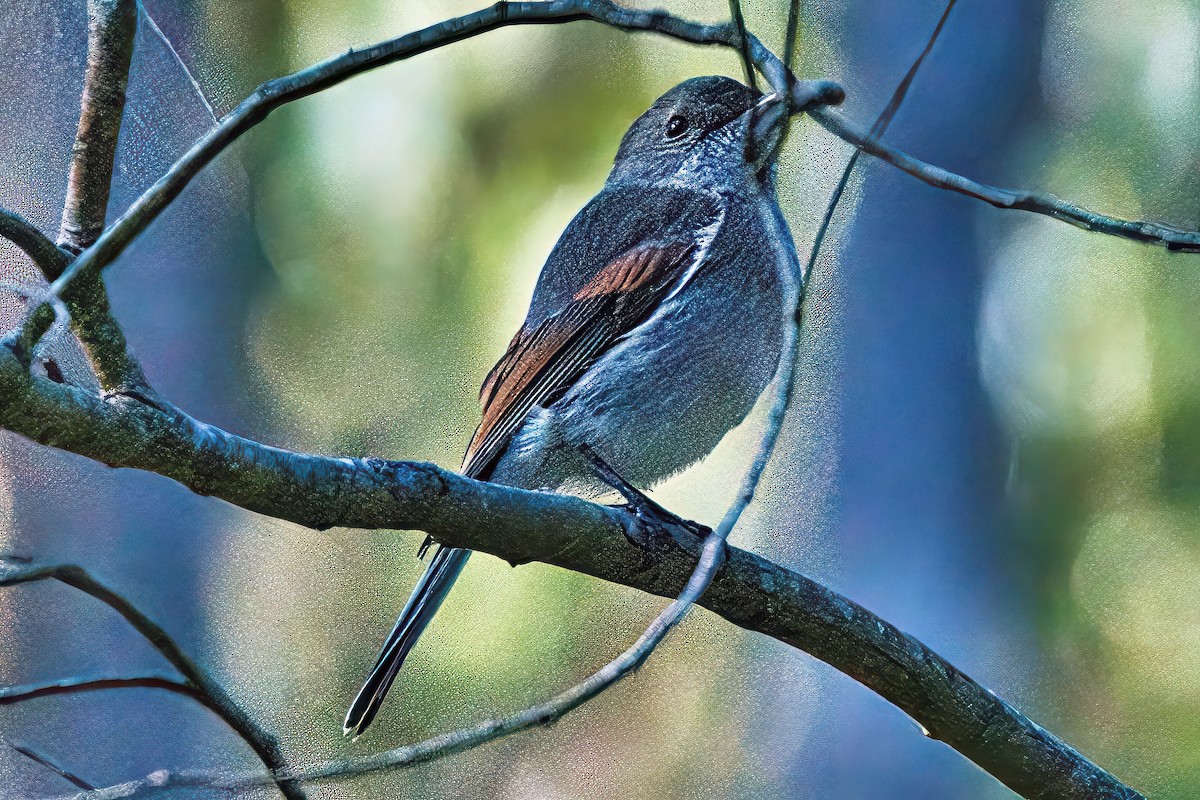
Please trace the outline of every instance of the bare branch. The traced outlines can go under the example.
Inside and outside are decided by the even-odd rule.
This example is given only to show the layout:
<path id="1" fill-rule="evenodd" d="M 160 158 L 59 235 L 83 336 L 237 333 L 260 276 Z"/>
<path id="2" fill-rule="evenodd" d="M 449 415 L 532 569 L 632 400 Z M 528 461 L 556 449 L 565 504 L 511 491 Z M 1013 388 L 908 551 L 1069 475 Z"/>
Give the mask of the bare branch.
<path id="1" fill-rule="evenodd" d="M 783 63 L 790 72 L 794 69 L 794 58 L 796 49 L 800 12 L 800 0 L 790 0 L 788 17 L 785 32 L 783 55 Z"/>
<path id="2" fill-rule="evenodd" d="M 739 42 L 738 50 L 742 60 L 743 67 L 747 82 L 751 87 L 757 89 L 757 81 L 754 62 L 751 57 L 748 39 L 748 32 L 745 22 L 740 0 L 729 0 L 732 21 L 737 31 Z"/>
<path id="3" fill-rule="evenodd" d="M 840 115 L 826 108 L 814 107 L 809 112 L 814 119 L 831 133 L 932 186 L 966 195 L 999 208 L 1027 211 L 1052 217 L 1086 230 L 1164 247 L 1173 252 L 1200 253 L 1200 233 L 1150 221 L 1131 221 L 1103 215 L 1069 203 L 1049 194 L 1019 189 L 1004 189 L 977 182 L 915 158 L 880 140 L 873 141 L 871 136 Z"/>
<path id="4" fill-rule="evenodd" d="M 73 149 L 58 245 L 53 245 L 41 233 L 12 212 L 0 212 L 0 235 L 13 241 L 38 265 L 47 281 L 56 281 L 69 267 L 75 254 L 93 244 L 104 225 L 136 26 L 136 10 L 133 0 L 89 0 L 88 53 L 80 119 Z M 106 291 L 98 275 L 88 275 L 63 291 L 55 290 L 70 310 L 71 322 L 85 348 L 101 385 L 107 389 L 152 394 L 139 364 L 129 354 L 124 333 L 112 315 Z M 44 305 L 33 308 L 22 329 L 21 340 L 29 352 L 54 320 Z"/>
<path id="5" fill-rule="evenodd" d="M 772 628 L 784 578 L 834 604 L 843 618 L 863 616 L 873 628 L 838 632 L 844 638 L 806 643 L 808 649 L 892 700 L 946 741 L 1027 797 L 1134 797 L 1139 796 L 955 670 L 930 651 L 853 604 L 771 563 L 758 560 L 760 583 L 738 579 L 733 561 L 717 572 L 724 540 L 752 498 L 778 436 L 790 399 L 799 329 L 799 289 L 795 324 L 789 327 L 768 426 L 758 453 L 733 506 L 705 544 L 697 567 L 683 571 L 694 558 L 679 555 L 678 543 L 660 542 L 625 514 L 579 501 L 479 484 L 430 466 L 372 460 L 330 459 L 269 448 L 205 425 L 163 404 L 143 404 L 136 395 L 101 397 L 38 378 L 21 369 L 10 339 L 0 357 L 0 405 L 0 422 L 23 435 L 116 465 L 148 468 L 246 507 L 322 528 L 335 524 L 421 528 L 446 543 L 502 554 L 514 560 L 540 559 L 659 593 L 689 575 L 681 595 L 631 649 L 588 681 L 545 704 L 509 718 L 412 746 L 408 752 L 432 754 L 484 741 L 508 724 L 514 731 L 574 707 L 637 665 L 714 579 L 717 596 L 703 602 L 733 621 L 788 641 L 789 630 Z M 543 3 L 504 3 L 359 52 L 354 51 L 264 85 L 223 119 L 53 283 L 53 287 L 71 306 L 112 318 L 96 297 L 81 297 L 89 284 L 103 291 L 98 274 L 156 216 L 209 161 L 278 106 L 333 85 L 366 70 L 506 25 L 590 19 L 630 30 L 651 30 L 691 42 L 740 48 L 776 86 L 790 89 L 794 111 L 841 100 L 841 89 L 829 83 L 798 83 L 784 64 L 744 30 L 744 24 L 698 25 L 658 12 L 627 10 L 604 0 L 559 0 Z M 1200 240 L 1200 235 L 1148 223 L 1116 221 L 1045 196 L 994 189 L 920 162 L 866 137 L 824 108 L 813 113 L 827 129 L 927 181 L 1005 207 L 1041 212 L 1085 227 L 1180 249 L 1196 249 L 1195 241 L 1166 241 L 1161 232 Z M 797 602 L 788 624 L 814 626 L 813 609 Z M 732 574 L 732 613 L 719 595 L 727 574 Z M 505 516 L 516 541 L 492 542 Z M 822 655 L 847 644 L 866 646 L 839 657 Z M 742 618 L 755 590 L 768 598 Z M 597 537 L 600 530 L 627 534 L 602 544 Z M 115 11 L 119 3 L 94 0 L 90 7 Z M 896 646 L 917 658 L 910 662 L 896 654 Z M 557 538 L 547 535 L 547 526 L 559 525 Z M 677 570 L 664 572 L 664 563 L 674 560 Z M 647 552 L 654 562 L 647 578 Z M 773 569 L 769 587 L 760 582 Z M 534 531 L 543 542 L 528 541 Z"/>
<path id="6" fill-rule="evenodd" d="M 247 742 L 271 772 L 284 769 L 286 763 L 275 739 L 258 725 L 240 706 L 187 655 L 164 629 L 140 611 L 127 599 L 98 581 L 81 567 L 73 565 L 50 565 L 0 560 L 0 587 L 10 586 L 46 580 L 55 580 L 84 592 L 113 608 L 173 666 L 193 689 L 195 698 L 215 712 L 242 738 Z M 284 779 L 272 780 L 288 800 L 303 800 L 305 795 L 298 782 Z M 48 685 L 43 685 L 43 693 L 54 693 Z M 59 691 L 83 690 L 67 686 Z"/>
<path id="7" fill-rule="evenodd" d="M 787 86 L 807 98 L 793 105 L 794 114 L 813 106 L 814 118 L 835 135 L 938 187 L 967 194 L 997 206 L 1044 213 L 1091 230 L 1186 251 L 1200 251 L 1200 234 L 1150 222 L 1132 222 L 1106 217 L 1046 195 L 988 187 L 913 158 L 882 143 L 867 144 L 867 137 L 833 112 L 818 105 L 839 103 L 844 94 L 839 87 L 828 82 L 799 82 L 776 56 L 749 33 L 743 40 L 734 24 L 704 24 L 687 21 L 663 12 L 628 9 L 606 0 L 549 0 L 545 2 L 503 2 L 358 51 L 353 50 L 290 75 L 264 83 L 206 134 L 155 183 L 52 285 L 60 296 L 79 274 L 102 270 L 151 222 L 213 158 L 278 107 L 323 90 L 366 71 L 505 26 L 521 24 L 556 24 L 588 19 L 626 30 L 652 31 L 688 42 L 739 48 L 747 42 L 752 60 L 775 86 Z"/>
<path id="8" fill-rule="evenodd" d="M 88 791 L 95 791 L 97 787 L 64 768 L 49 757 L 39 752 L 29 745 L 24 743 L 12 741 L 0 737 L 0 742 L 2 742 L 17 752 L 58 775 L 78 788 Z"/>
<path id="9" fill-rule="evenodd" d="M 66 196 L 59 235 L 59 246 L 79 253 L 96 241 L 104 227 L 119 132 L 122 121 L 137 18 L 136 0 L 88 0 L 88 53 L 79 124 L 73 149 Z"/>
<path id="10" fill-rule="evenodd" d="M 917 73 L 936 42 L 957 0 L 949 0 L 923 51 L 920 53 L 894 91 L 892 96 L 872 127 L 868 136 L 868 142 L 876 142 L 885 132 L 902 104 Z M 803 271 L 803 283 L 806 284 L 818 258 L 826 234 L 838 205 L 863 149 L 859 148 L 852 153 L 833 192 L 815 236 L 809 259 Z"/>
<path id="11" fill-rule="evenodd" d="M 697 558 L 670 535 L 643 526 L 629 513 L 572 497 L 526 491 L 471 480 L 429 464 L 317 456 L 269 447 L 231 434 L 175 411 L 165 411 L 128 396 L 101 396 L 30 374 L 7 347 L 0 346 L 0 426 L 42 443 L 84 455 L 110 465 L 151 470 L 245 508 L 319 529 L 335 526 L 425 530 L 443 544 L 488 552 L 514 563 L 541 561 L 664 596 L 678 596 L 694 569 Z M 728 558 L 699 603 L 735 624 L 803 649 L 879 693 L 918 721 L 924 728 L 1027 798 L 1135 798 L 1139 795 L 912 638 L 857 605 L 798 574 L 745 551 L 727 547 Z"/>
<path id="12" fill-rule="evenodd" d="M 202 702 L 203 698 L 194 685 L 167 675 L 152 674 L 132 677 L 94 677 L 76 676 L 32 684 L 0 687 L 0 706 L 14 704 L 43 697 L 116 689 L 137 688 L 154 688 L 174 692 Z"/>
<path id="13" fill-rule="evenodd" d="M 16 213 L 5 209 L 0 209 L 0 236 L 12 242 L 27 255 L 49 280 L 52 280 L 64 271 L 74 255 L 61 249 L 35 226 Z"/>
<path id="14" fill-rule="evenodd" d="M 179 193 L 217 155 L 280 106 L 331 87 L 364 72 L 502 27 L 521 24 L 557 24 L 588 19 L 626 30 L 653 31 L 688 42 L 738 48 L 742 40 L 732 23 L 706 24 L 687 22 L 660 11 L 644 11 L 621 7 L 608 0 L 550 0 L 546 2 L 500 2 L 484 10 L 441 22 L 425 29 L 358 50 L 353 50 L 292 74 L 266 82 L 228 114 L 169 169 L 167 173 L 151 187 L 53 284 L 59 294 L 81 274 L 99 271 L 111 262 Z M 796 104 L 798 109 L 812 102 L 839 102 L 843 92 L 828 82 L 787 81 L 782 63 L 752 35 L 747 37 L 752 59 L 776 86 L 789 86 L 802 100 Z"/>
<path id="15" fill-rule="evenodd" d="M 162 29 L 141 0 L 137 0 L 138 10 L 153 34 L 159 39 L 166 48 L 173 60 L 189 83 L 195 94 L 214 124 L 218 122 L 216 111 L 200 83 L 186 63 L 171 40 Z"/>

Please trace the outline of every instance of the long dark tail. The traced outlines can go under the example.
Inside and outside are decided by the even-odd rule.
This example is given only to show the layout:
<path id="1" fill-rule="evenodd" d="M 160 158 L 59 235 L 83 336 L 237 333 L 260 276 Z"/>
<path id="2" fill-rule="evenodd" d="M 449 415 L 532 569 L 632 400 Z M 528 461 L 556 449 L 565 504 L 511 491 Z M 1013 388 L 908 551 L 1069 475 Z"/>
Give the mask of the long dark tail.
<path id="1" fill-rule="evenodd" d="M 468 559 L 472 551 L 458 548 L 439 548 L 417 584 L 358 694 L 349 708 L 344 725 L 344 734 L 357 737 L 371 724 L 406 657 L 439 608 Z"/>

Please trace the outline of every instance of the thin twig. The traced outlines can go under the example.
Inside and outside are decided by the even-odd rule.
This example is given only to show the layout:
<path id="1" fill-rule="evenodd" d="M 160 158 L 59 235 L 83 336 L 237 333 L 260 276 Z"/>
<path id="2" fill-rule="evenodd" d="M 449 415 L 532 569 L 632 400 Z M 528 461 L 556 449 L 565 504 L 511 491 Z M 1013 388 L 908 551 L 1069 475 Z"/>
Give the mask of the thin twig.
<path id="1" fill-rule="evenodd" d="M 1152 221 L 1131 221 L 1100 214 L 1062 200 L 1050 194 L 1018 189 L 1004 189 L 977 182 L 915 158 L 880 140 L 872 141 L 870 134 L 828 108 L 814 107 L 808 113 L 832 134 L 932 186 L 966 195 L 1002 209 L 1022 210 L 1055 218 L 1086 230 L 1164 247 L 1173 252 L 1200 253 L 1200 233 Z"/>
<path id="2" fill-rule="evenodd" d="M 306 454 L 270 447 L 129 396 L 102 396 L 32 374 L 0 343 L 0 427 L 37 441 L 112 465 L 149 470 L 249 510 L 322 530 L 334 526 L 424 531 L 445 545 L 487 552 L 514 563 L 540 561 L 660 595 L 676 597 L 695 567 L 695 558 L 669 537 L 647 536 L 627 513 L 567 496 L 532 492 L 476 481 L 429 464 Z M 864 684 L 917 720 L 926 729 L 1024 797 L 1069 800 L 1138 797 L 1135 792 L 924 646 L 863 608 L 794 572 L 728 545 L 728 559 L 700 603 L 737 625 L 769 635 L 809 653 Z"/>
<path id="3" fill-rule="evenodd" d="M 894 91 L 888 103 L 873 125 L 868 135 L 868 142 L 876 142 L 886 131 L 905 98 L 917 73 L 939 37 L 957 0 L 949 0 L 925 47 L 912 64 Z M 803 272 L 803 285 L 807 285 L 809 277 L 815 265 L 834 214 L 863 149 L 858 147 L 851 155 L 828 203 L 824 215 L 815 235 L 809 258 Z"/>
<path id="4" fill-rule="evenodd" d="M 166 48 L 197 96 L 213 123 L 218 123 L 218 118 L 215 109 L 199 82 L 178 51 L 174 44 L 162 29 L 141 0 L 137 0 L 137 5 L 140 12 L 150 29 Z"/>
<path id="5" fill-rule="evenodd" d="M 203 702 L 203 698 L 194 685 L 174 677 L 160 674 L 150 674 L 130 677 L 98 677 L 76 676 L 38 683 L 0 687 L 0 706 L 9 705 L 44 697 L 115 689 L 144 688 L 160 689 L 180 694 Z"/>
<path id="6" fill-rule="evenodd" d="M 186 654 L 165 630 L 135 607 L 130 601 L 97 580 L 81 567 L 74 565 L 52 565 L 32 563 L 15 563 L 9 560 L 0 560 L 0 587 L 49 580 L 56 580 L 90 595 L 114 609 L 174 667 L 194 689 L 196 698 L 219 715 L 255 752 L 270 771 L 282 770 L 287 764 L 274 737 L 263 729 L 234 701 L 232 697 Z M 291 780 L 279 779 L 274 781 L 283 795 L 291 800 L 304 800 L 305 795 L 299 783 Z"/>
<path id="7" fill-rule="evenodd" d="M 77 787 L 86 791 L 95 791 L 97 787 L 58 764 L 52 759 L 36 750 L 32 746 L 22 742 L 12 741 L 0 737 L 0 741 L 12 749 L 43 767 L 53 772 Z"/>
<path id="8" fill-rule="evenodd" d="M 739 43 L 738 49 L 740 54 L 744 71 L 748 85 L 757 90 L 757 81 L 754 63 L 751 57 L 748 39 L 748 32 L 741 6 L 740 0 L 729 0 L 729 4 L 733 23 L 738 33 Z"/>

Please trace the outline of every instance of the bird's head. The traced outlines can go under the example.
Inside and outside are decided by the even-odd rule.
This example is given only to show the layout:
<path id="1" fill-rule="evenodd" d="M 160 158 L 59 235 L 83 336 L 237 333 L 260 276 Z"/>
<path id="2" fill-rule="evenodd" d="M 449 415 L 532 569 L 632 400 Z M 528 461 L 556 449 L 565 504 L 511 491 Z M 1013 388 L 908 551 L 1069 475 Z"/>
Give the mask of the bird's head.
<path id="1" fill-rule="evenodd" d="M 769 173 L 782 133 L 787 106 L 775 95 L 765 95 L 729 77 L 709 76 L 690 79 L 674 87 L 659 98 L 628 129 L 619 148 L 610 181 L 631 182 L 661 182 L 673 180 L 716 185 L 742 180 L 749 174 L 763 178 Z"/>

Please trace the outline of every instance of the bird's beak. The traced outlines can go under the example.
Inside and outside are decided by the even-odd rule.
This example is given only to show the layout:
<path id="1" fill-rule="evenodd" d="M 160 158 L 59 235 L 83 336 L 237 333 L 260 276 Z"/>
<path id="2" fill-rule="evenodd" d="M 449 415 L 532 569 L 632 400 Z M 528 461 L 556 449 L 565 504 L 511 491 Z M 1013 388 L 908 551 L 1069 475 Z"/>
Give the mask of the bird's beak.
<path id="1" fill-rule="evenodd" d="M 746 153 L 746 161 L 759 167 L 765 166 L 773 156 L 782 138 L 783 122 L 787 116 L 788 108 L 781 95 L 773 93 L 763 97 L 754 108 L 748 112 L 750 116 Z"/>

